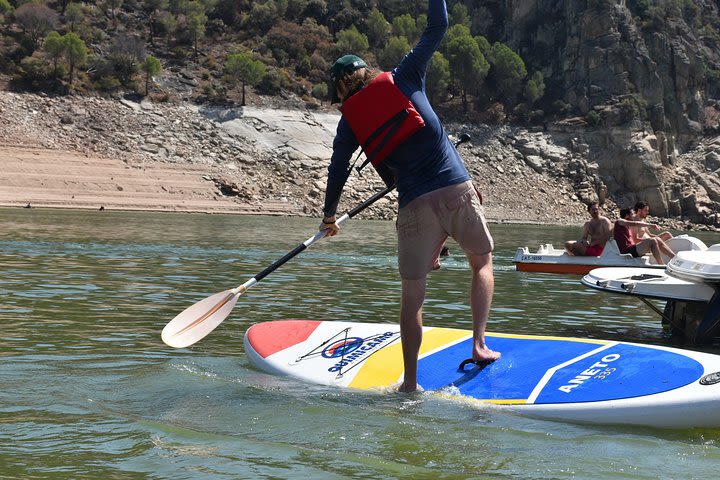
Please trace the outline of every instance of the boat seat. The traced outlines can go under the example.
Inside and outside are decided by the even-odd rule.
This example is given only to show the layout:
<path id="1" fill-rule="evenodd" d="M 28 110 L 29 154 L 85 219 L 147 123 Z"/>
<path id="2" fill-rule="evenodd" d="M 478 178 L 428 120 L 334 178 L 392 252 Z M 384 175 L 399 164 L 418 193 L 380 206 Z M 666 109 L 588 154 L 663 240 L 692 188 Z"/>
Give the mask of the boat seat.
<path id="1" fill-rule="evenodd" d="M 705 250 L 708 248 L 704 242 L 699 239 L 683 234 L 684 235 L 679 235 L 669 239 L 665 242 L 673 252 L 677 253 L 681 251 L 694 250 Z"/>
<path id="2" fill-rule="evenodd" d="M 604 257 L 617 256 L 621 257 L 628 256 L 632 256 L 629 254 L 621 254 L 619 250 L 618 246 L 615 240 L 611 237 L 606 243 L 603 249 L 603 251 L 600 257 Z"/>

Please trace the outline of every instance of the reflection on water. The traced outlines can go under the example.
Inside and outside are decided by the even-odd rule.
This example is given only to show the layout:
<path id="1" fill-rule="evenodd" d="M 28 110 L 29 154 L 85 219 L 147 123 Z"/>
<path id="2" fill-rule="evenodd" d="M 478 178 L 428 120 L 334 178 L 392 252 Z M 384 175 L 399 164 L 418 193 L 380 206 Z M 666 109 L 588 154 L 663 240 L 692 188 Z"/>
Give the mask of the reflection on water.
<path id="1" fill-rule="evenodd" d="M 396 323 L 399 295 L 393 222 L 352 220 L 338 237 L 318 242 L 243 295 L 228 319 L 215 332 L 190 349 L 173 350 L 160 342 L 159 331 L 174 315 L 196 301 L 244 282 L 314 233 L 316 219 L 67 211 L 0 210 L 0 323 L 0 380 L 0 477 L 97 478 L 101 476 L 129 478 L 348 478 L 459 478 L 483 476 L 502 478 L 595 478 L 612 475 L 622 477 L 702 478 L 714 474 L 719 454 L 716 432 L 671 432 L 558 424 L 450 403 L 433 397 L 382 395 L 334 390 L 267 375 L 250 368 L 242 352 L 242 335 L 251 323 L 284 318 L 307 318 Z M 654 312 L 635 299 L 582 288 L 577 277 L 516 272 L 511 261 L 516 246 L 555 243 L 577 236 L 578 228 L 492 225 L 497 247 L 494 259 L 496 290 L 489 330 L 501 332 L 603 338 L 667 344 Z M 424 315 L 428 325 L 470 328 L 467 264 L 455 244 L 450 243 L 451 255 L 430 277 Z M 720 242 L 718 236 L 702 235 L 707 244 Z"/>

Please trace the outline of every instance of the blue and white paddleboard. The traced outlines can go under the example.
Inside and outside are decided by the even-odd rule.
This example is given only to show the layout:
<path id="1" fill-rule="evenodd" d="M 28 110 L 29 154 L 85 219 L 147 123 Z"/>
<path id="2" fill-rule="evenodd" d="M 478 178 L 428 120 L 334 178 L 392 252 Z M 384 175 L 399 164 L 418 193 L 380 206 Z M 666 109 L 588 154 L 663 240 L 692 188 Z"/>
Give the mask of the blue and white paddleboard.
<path id="1" fill-rule="evenodd" d="M 665 347 L 602 340 L 506 334 L 487 334 L 489 347 L 502 353 L 501 359 L 484 367 L 469 364 L 460 371 L 459 366 L 471 353 L 471 332 L 457 329 L 425 327 L 419 362 L 418 382 L 425 391 L 480 404 L 491 404 L 532 416 L 578 422 L 643 425 L 667 428 L 720 428 L 720 356 Z M 250 363 L 272 374 L 291 376 L 308 382 L 341 387 L 384 391 L 401 381 L 403 372 L 401 348 L 398 325 L 300 320 L 284 320 L 253 325 L 245 334 L 245 347 Z"/>

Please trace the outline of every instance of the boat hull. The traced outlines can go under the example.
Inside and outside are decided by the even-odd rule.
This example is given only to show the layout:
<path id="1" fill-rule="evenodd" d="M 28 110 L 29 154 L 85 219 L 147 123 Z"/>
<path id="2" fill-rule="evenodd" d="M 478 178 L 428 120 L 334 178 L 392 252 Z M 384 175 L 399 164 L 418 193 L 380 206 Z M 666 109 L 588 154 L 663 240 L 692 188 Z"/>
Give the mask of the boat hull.
<path id="1" fill-rule="evenodd" d="M 596 268 L 581 279 L 581 283 L 588 287 L 609 292 L 623 294 L 652 299 L 709 302 L 716 291 L 710 284 L 693 282 L 669 275 L 665 270 L 652 268 Z"/>
<path id="2" fill-rule="evenodd" d="M 564 262 L 566 263 L 538 260 L 540 261 L 522 261 L 516 262 L 516 271 L 545 273 L 564 274 L 585 275 L 596 269 L 609 266 L 607 264 L 597 263 L 574 263 Z M 659 265 L 650 265 L 643 263 L 639 263 L 640 268 L 662 271 L 663 266 Z M 620 263 L 614 267 L 627 267 L 627 263 Z M 598 257 L 588 257 L 591 258 L 600 258 Z"/>
<path id="3" fill-rule="evenodd" d="M 629 254 L 621 254 L 614 239 L 609 239 L 601 256 L 578 256 L 570 255 L 561 249 L 554 248 L 552 244 L 541 245 L 536 252 L 530 252 L 529 247 L 519 247 L 516 251 L 513 261 L 518 271 L 548 273 L 585 275 L 594 269 L 604 267 L 647 268 L 664 269 L 665 265 L 656 263 L 651 256 L 635 257 Z M 682 235 L 671 239 L 666 243 L 674 252 L 687 251 L 703 251 L 708 247 L 698 238 Z"/>

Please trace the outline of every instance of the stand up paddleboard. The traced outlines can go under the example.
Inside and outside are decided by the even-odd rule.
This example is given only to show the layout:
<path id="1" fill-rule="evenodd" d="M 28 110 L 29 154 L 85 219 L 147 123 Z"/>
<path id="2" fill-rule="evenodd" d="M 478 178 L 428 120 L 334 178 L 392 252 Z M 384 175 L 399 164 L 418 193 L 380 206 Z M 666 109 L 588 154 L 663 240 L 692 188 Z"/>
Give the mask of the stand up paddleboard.
<path id="1" fill-rule="evenodd" d="M 466 330 L 424 327 L 417 380 L 423 389 L 459 399 L 502 406 L 513 411 L 538 417 L 578 422 L 643 425 L 667 428 L 720 427 L 720 356 L 671 348 L 602 340 L 502 334 L 487 334 L 489 347 L 502 353 L 501 359 L 487 366 L 459 365 L 470 355 L 472 333 Z M 402 353 L 398 325 L 299 320 L 287 320 L 255 324 L 245 334 L 245 347 L 250 363 L 271 374 L 288 376 L 312 383 L 365 390 L 385 390 L 402 380 Z"/>

